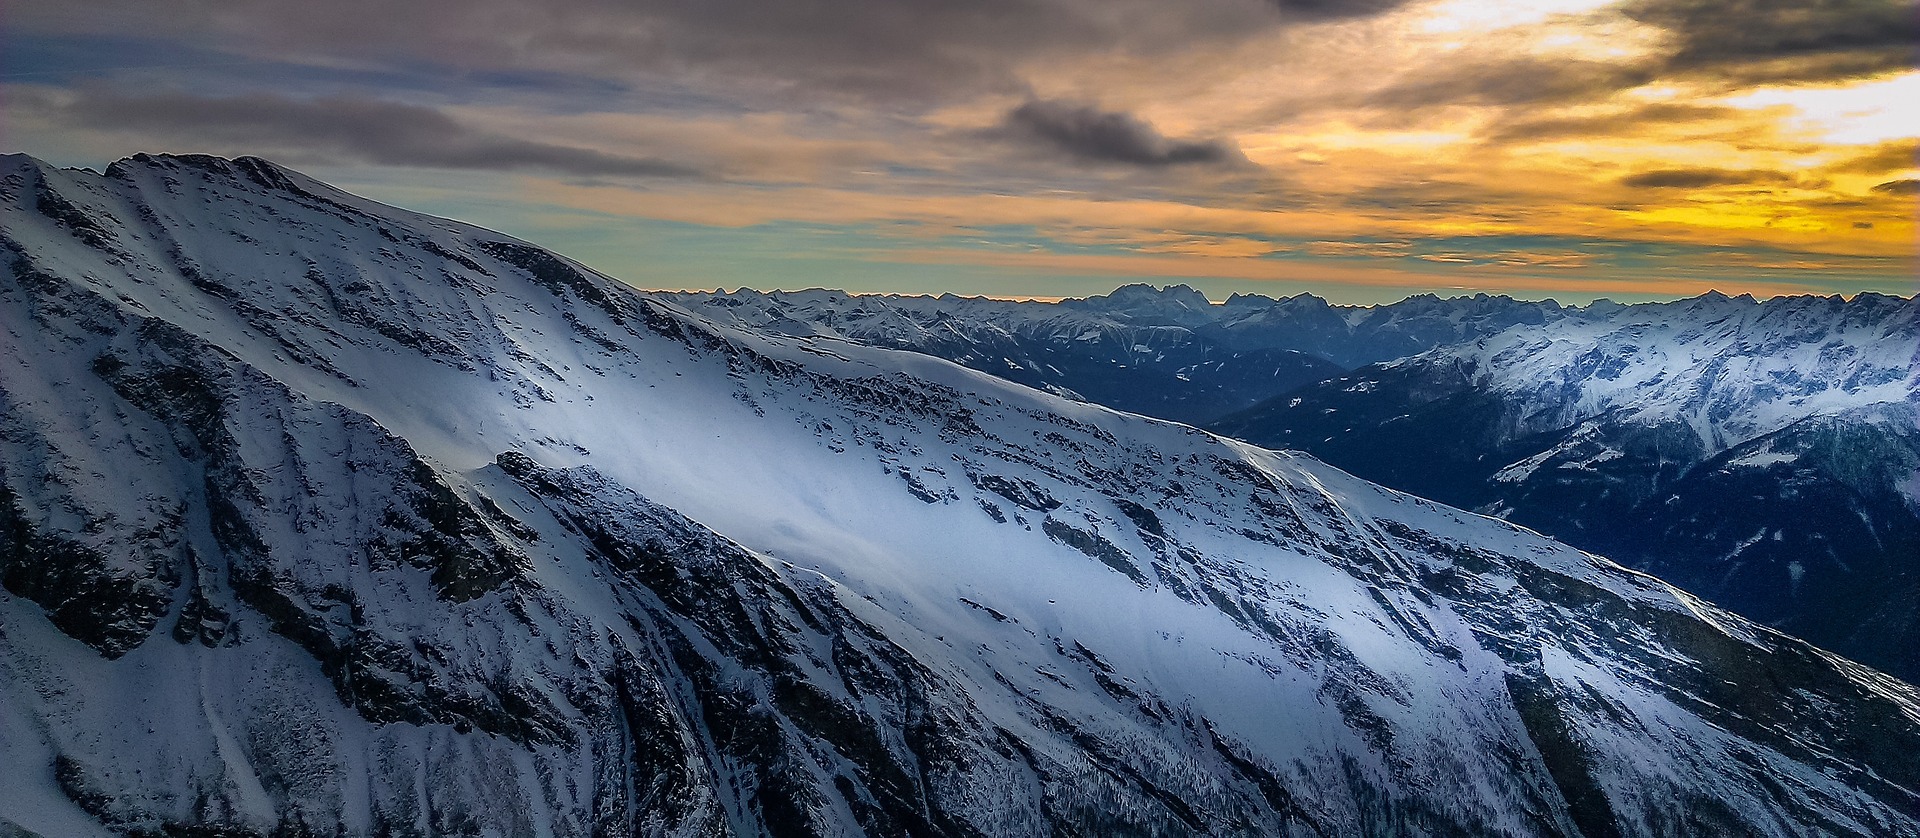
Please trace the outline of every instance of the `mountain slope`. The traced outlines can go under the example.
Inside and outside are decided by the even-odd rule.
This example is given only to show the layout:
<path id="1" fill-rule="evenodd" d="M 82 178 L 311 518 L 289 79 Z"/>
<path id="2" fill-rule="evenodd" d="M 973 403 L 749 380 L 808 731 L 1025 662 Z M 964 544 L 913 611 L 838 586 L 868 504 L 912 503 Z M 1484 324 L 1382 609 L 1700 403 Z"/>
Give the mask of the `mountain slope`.
<path id="1" fill-rule="evenodd" d="M 1920 697 L 1909 687 L 1532 533 L 1381 489 L 1313 461 L 1021 388 L 923 355 L 728 328 L 494 233 L 379 206 L 254 159 L 136 156 L 96 176 L 11 157 L 0 171 L 0 468 L 0 758 L 16 772 L 0 789 L 0 823 L 35 833 L 373 834 L 1486 835 L 1898 834 L 1920 828 Z"/>
<path id="2" fill-rule="evenodd" d="M 1711 295 L 1670 304 L 1590 307 L 1545 327 L 1518 327 L 1492 337 L 1374 366 L 1282 396 L 1216 424 L 1214 429 L 1259 443 L 1307 450 L 1359 475 L 1448 503 L 1492 513 L 1657 573 L 1725 606 L 1912 679 L 1920 677 L 1920 608 L 1920 448 L 1920 300 L 1863 294 L 1854 299 L 1800 297 L 1766 301 Z"/>

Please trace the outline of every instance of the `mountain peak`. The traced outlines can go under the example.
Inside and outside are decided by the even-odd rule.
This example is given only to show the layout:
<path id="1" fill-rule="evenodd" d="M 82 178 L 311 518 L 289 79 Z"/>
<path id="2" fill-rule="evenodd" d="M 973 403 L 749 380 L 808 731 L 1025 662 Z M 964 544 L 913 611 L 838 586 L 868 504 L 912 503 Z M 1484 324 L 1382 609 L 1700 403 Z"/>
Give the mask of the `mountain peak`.
<path id="1" fill-rule="evenodd" d="M 1129 302 L 1143 300 L 1160 300 L 1200 306 L 1210 305 L 1211 301 L 1201 292 L 1185 284 L 1177 284 L 1159 287 L 1146 283 L 1134 283 L 1119 287 L 1105 297 L 1108 301 L 1119 302 Z"/>
<path id="2" fill-rule="evenodd" d="M 1274 298 L 1260 294 L 1236 292 L 1229 295 L 1222 305 L 1227 308 L 1260 308 L 1269 307 L 1279 302 Z"/>
<path id="3" fill-rule="evenodd" d="M 40 169 L 48 166 L 44 162 L 28 154 L 20 152 L 11 152 L 7 153 L 0 153 L 0 166 L 10 170 L 35 169 Z"/>
<path id="4" fill-rule="evenodd" d="M 1211 301 L 1201 292 L 1185 284 L 1170 285 L 1163 288 L 1144 283 L 1134 283 L 1117 288 L 1111 293 L 1078 300 L 1062 301 L 1063 305 L 1124 315 L 1137 322 L 1190 326 L 1210 321 L 1218 315 Z"/>
<path id="5" fill-rule="evenodd" d="M 207 154 L 137 153 L 109 164 L 105 171 L 106 177 L 125 180 L 142 171 L 194 172 L 201 177 L 222 180 L 252 189 L 285 192 L 353 203 L 365 203 L 362 199 L 309 176 L 261 157 L 248 155 L 231 158 Z"/>

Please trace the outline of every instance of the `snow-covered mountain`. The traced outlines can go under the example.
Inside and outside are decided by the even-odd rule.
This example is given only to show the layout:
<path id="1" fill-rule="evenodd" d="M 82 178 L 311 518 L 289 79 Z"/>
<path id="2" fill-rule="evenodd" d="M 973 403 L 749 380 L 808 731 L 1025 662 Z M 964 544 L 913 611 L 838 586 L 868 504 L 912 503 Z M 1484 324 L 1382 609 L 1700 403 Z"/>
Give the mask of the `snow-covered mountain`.
<path id="1" fill-rule="evenodd" d="M 1920 692 L 1532 532 L 1376 487 L 1318 462 L 1027 389 L 928 356 L 721 325 L 495 233 L 374 204 L 253 158 L 135 157 L 94 175 L 11 156 L 0 170 L 0 732 L 0 830 L 33 834 L 520 835 L 1686 835 L 1913 834 L 1920 824 Z"/>
<path id="2" fill-rule="evenodd" d="M 1518 323 L 1544 323 L 1562 315 L 1560 306 L 1484 295 L 1442 300 L 1428 294 L 1381 307 L 1334 306 L 1308 293 L 1283 299 L 1237 294 L 1219 306 L 1184 284 L 1161 289 L 1142 284 L 1122 287 L 1111 294 L 1054 303 L 940 296 L 852 296 L 840 291 L 690 293 L 665 296 L 715 321 L 786 334 L 840 338 L 879 346 L 923 352 L 1023 384 L 1125 410 L 1193 424 L 1203 424 L 1305 384 L 1330 378 L 1361 364 L 1404 356 L 1439 345 L 1477 338 Z"/>
<path id="3" fill-rule="evenodd" d="M 1449 503 L 1499 515 L 1649 570 L 1728 607 L 1911 679 L 1920 678 L 1920 300 L 1879 295 L 1777 298 L 1766 302 L 1711 294 L 1677 303 L 1587 307 L 1542 327 L 1517 327 L 1490 337 L 1371 367 L 1285 395 L 1215 425 L 1217 429 L 1258 443 L 1307 450 L 1359 475 Z"/>
<path id="4" fill-rule="evenodd" d="M 1134 412 L 1198 424 L 1250 406 L 1271 395 L 1345 372 L 1346 368 L 1311 353 L 1268 347 L 1230 348 L 1196 330 L 1218 315 L 1203 295 L 1181 285 L 1162 291 L 1143 286 L 1128 286 L 1106 297 L 1057 304 L 954 297 L 852 296 L 840 291 L 696 293 L 662 295 L 717 322 L 791 335 L 845 340 L 933 355 L 1022 384 Z"/>
<path id="5" fill-rule="evenodd" d="M 1228 298 L 1220 309 L 1222 317 L 1215 328 L 1228 345 L 1241 348 L 1271 346 L 1310 352 L 1350 368 L 1400 358 L 1440 346 L 1474 340 L 1519 324 L 1550 324 L 1570 312 L 1553 301 L 1518 301 L 1506 296 L 1481 294 L 1445 299 L 1422 293 L 1391 304 L 1372 306 L 1338 306 L 1307 293 L 1277 300 L 1259 295 L 1236 294 Z"/>

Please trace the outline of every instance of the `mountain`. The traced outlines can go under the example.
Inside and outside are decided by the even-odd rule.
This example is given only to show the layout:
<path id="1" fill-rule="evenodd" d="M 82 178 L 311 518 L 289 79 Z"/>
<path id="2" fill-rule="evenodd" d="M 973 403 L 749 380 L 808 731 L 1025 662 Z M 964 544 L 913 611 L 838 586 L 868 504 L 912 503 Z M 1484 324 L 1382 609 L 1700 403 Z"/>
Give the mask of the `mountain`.
<path id="1" fill-rule="evenodd" d="M 1431 294 L 1416 295 L 1391 304 L 1372 306 L 1337 306 L 1307 293 L 1277 300 L 1258 295 L 1234 294 L 1221 307 L 1222 318 L 1208 333 L 1218 333 L 1229 346 L 1245 348 L 1260 346 L 1296 349 L 1325 357 L 1348 368 L 1396 359 L 1440 346 L 1475 340 L 1521 324 L 1539 325 L 1554 322 L 1570 312 L 1553 301 L 1519 301 L 1505 296 L 1480 293 L 1471 296 L 1443 299 Z"/>
<path id="2" fill-rule="evenodd" d="M 1379 488 L 1311 459 L 1046 394 L 923 355 L 725 326 L 500 234 L 370 203 L 257 159 L 137 156 L 95 175 L 8 156 L 0 168 L 0 764 L 0 832 L 47 835 L 1684 835 L 1911 834 L 1920 828 L 1920 691 L 1527 530 Z"/>
<path id="3" fill-rule="evenodd" d="M 790 335 L 837 339 L 925 353 L 1026 385 L 1134 412 L 1197 424 L 1249 406 L 1270 395 L 1342 373 L 1347 369 L 1310 353 L 1265 347 L 1231 350 L 1194 330 L 1215 316 L 1205 297 L 1181 285 L 1161 291 L 1143 285 L 1121 288 L 1111 296 L 1056 304 L 953 297 L 852 296 L 840 291 L 752 292 L 666 295 L 670 299 L 719 322 Z"/>
<path id="4" fill-rule="evenodd" d="M 942 296 L 852 295 L 837 291 L 684 293 L 667 297 L 713 320 L 783 334 L 837 338 L 933 355 L 1012 381 L 1128 411 L 1193 424 L 1203 424 L 1305 384 L 1331 378 L 1361 364 L 1399 357 L 1439 345 L 1483 336 L 1518 323 L 1542 323 L 1561 316 L 1560 306 L 1484 295 L 1443 301 L 1428 294 L 1390 305 L 1370 307 L 1333 306 L 1312 294 L 1278 299 L 1236 294 L 1220 306 L 1184 284 L 1161 288 L 1136 283 L 1106 295 L 1050 303 Z"/>
<path id="5" fill-rule="evenodd" d="M 1306 450 L 1360 476 L 1447 503 L 1497 515 L 1649 571 L 1734 610 L 1912 680 L 1920 679 L 1920 363 L 1920 300 L 1879 295 L 1777 298 L 1763 302 L 1710 294 L 1677 303 L 1588 307 L 1543 327 L 1522 326 L 1470 343 L 1444 347 L 1305 387 L 1215 424 L 1216 430 L 1261 444 Z"/>

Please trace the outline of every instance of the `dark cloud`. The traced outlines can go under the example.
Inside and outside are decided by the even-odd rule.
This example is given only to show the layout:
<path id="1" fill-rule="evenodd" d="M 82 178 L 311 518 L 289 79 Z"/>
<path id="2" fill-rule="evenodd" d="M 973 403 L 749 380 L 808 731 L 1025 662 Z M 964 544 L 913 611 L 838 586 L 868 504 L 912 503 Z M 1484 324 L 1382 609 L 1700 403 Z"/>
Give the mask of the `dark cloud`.
<path id="1" fill-rule="evenodd" d="M 1913 52 L 1920 39 L 1920 6 L 1909 0 L 1634 0 L 1621 9 L 1630 18 L 1668 30 L 1675 43 L 1665 62 L 1670 70 L 1699 70 L 1749 79 L 1846 77 L 1913 66 Z"/>
<path id="2" fill-rule="evenodd" d="M 1208 46 L 1222 48 L 1294 23 L 1358 17 L 1386 12 L 1407 0 L 1200 0 L 1177 4 L 1148 0 L 835 0 L 831 2 L 767 2 L 763 0 L 420 0 L 396 4 L 385 0 L 258 0 L 241 4 L 204 3 L 197 0 L 93 0 L 82 9 L 69 4 L 35 3 L 8 23 L 27 33 L 138 35 L 207 44 L 255 55 L 336 66 L 347 62 L 467 72 L 508 70 L 571 73 L 644 86 L 690 81 L 752 104 L 856 98 L 916 106 L 983 92 L 1016 93 L 1025 90 L 1020 68 L 1029 61 L 1078 54 L 1154 55 Z"/>
<path id="3" fill-rule="evenodd" d="M 1032 100 L 1016 108 L 1007 114 L 1002 131 L 1009 136 L 1033 142 L 1082 161 L 1155 167 L 1182 164 L 1242 164 L 1247 161 L 1237 145 L 1220 139 L 1180 140 L 1165 137 L 1150 124 L 1128 113 L 1105 111 L 1086 104 L 1053 100 Z"/>
<path id="4" fill-rule="evenodd" d="M 298 99 L 266 94 L 225 97 L 204 97 L 175 93 L 131 95 L 89 89 L 56 108 L 56 116 L 83 127 L 149 133 L 193 144 L 230 144 L 257 150 L 270 149 L 339 157 L 383 165 L 492 170 L 531 170 L 585 177 L 690 177 L 699 174 L 691 168 L 654 158 L 617 155 L 591 149 L 519 139 L 472 128 L 433 108 L 387 101 L 340 98 Z"/>
<path id="5" fill-rule="evenodd" d="M 1879 184 L 1871 188 L 1873 192 L 1892 195 L 1900 195 L 1907 196 L 1920 195 L 1920 180 L 1910 179 L 1900 179 Z"/>
<path id="6" fill-rule="evenodd" d="M 1294 18 L 1325 19 L 1334 19 L 1371 16 L 1388 12 L 1406 4 L 1410 0 L 1271 0 L 1272 4 L 1285 14 Z"/>
<path id="7" fill-rule="evenodd" d="M 1920 167 L 1920 140 L 1904 140 L 1882 144 L 1872 151 L 1849 159 L 1830 167 L 1830 171 L 1863 174 L 1880 174 Z"/>
<path id="8" fill-rule="evenodd" d="M 1497 124 L 1483 135 L 1483 139 L 1496 143 L 1521 143 L 1629 135 L 1633 135 L 1653 127 L 1710 122 L 1740 113 L 1736 108 L 1678 103 L 1658 103 L 1608 114 L 1576 117 L 1544 118 L 1522 118 Z"/>
<path id="9" fill-rule="evenodd" d="M 1658 76 L 1653 68 L 1594 61 L 1529 57 L 1501 61 L 1464 63 L 1396 83 L 1374 94 L 1368 103 L 1379 107 L 1410 109 L 1456 104 L 1506 105 L 1553 104 L 1599 99 L 1623 89 L 1646 84 Z"/>
<path id="10" fill-rule="evenodd" d="M 1663 29 L 1668 35 L 1664 48 L 1641 58 L 1614 62 L 1528 56 L 1504 60 L 1461 64 L 1398 81 L 1372 96 L 1369 104 L 1386 108 L 1412 109 L 1453 104 L 1498 105 L 1561 105 L 1596 101 L 1663 78 L 1707 78 L 1734 85 L 1835 80 L 1864 77 L 1912 67 L 1920 39 L 1920 4 L 1910 0 L 1633 0 L 1618 11 L 1634 20 Z"/>
<path id="11" fill-rule="evenodd" d="M 1734 170 L 1710 168 L 1681 168 L 1648 171 L 1625 177 L 1620 181 L 1623 185 L 1636 188 L 1701 188 L 1718 186 L 1792 182 L 1793 178 L 1782 172 L 1766 170 Z"/>

